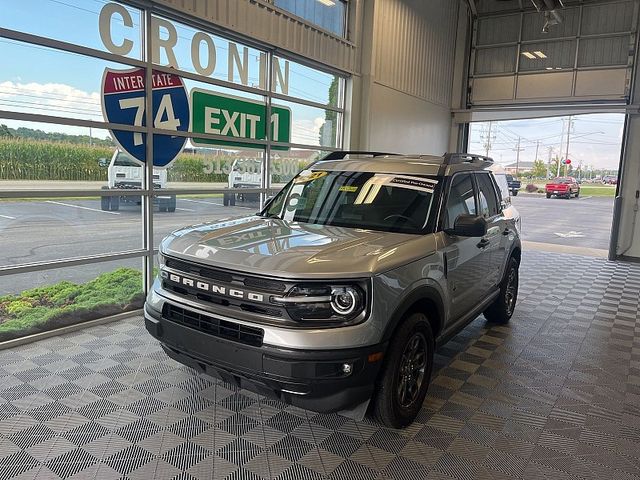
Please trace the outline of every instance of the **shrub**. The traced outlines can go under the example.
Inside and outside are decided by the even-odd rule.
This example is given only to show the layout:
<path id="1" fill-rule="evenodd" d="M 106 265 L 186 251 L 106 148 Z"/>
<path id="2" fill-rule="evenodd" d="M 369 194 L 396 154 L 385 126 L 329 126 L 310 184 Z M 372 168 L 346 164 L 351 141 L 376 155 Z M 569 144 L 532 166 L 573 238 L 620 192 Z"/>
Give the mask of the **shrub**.
<path id="1" fill-rule="evenodd" d="M 525 188 L 526 191 L 530 193 L 538 192 L 538 188 L 536 185 L 532 184 L 527 184 Z"/>
<path id="2" fill-rule="evenodd" d="M 141 271 L 129 268 L 120 268 L 111 272 L 105 273 L 84 284 L 75 284 L 66 280 L 53 285 L 27 290 L 18 295 L 9 295 L 0 297 L 0 342 L 6 340 L 114 314 L 141 307 L 143 298 Z"/>

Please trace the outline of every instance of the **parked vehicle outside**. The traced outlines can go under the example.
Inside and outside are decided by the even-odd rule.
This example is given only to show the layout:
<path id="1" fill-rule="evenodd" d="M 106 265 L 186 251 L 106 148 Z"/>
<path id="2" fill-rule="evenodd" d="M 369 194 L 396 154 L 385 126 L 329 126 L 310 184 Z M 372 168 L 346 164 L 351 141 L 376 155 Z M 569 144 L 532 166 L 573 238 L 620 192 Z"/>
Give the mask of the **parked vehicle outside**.
<path id="1" fill-rule="evenodd" d="M 101 188 L 104 190 L 142 190 L 144 175 L 144 168 L 143 164 L 124 152 L 116 149 L 108 163 L 106 159 L 99 159 L 99 165 L 108 168 L 108 185 Z M 103 195 L 101 199 L 101 210 L 106 211 L 117 211 L 122 204 L 128 204 L 141 205 L 141 197 L 136 195 Z M 154 197 L 154 203 L 158 205 L 160 211 L 176 212 L 176 199 L 175 195 L 158 192 Z M 157 169 L 153 168 L 153 189 L 158 190 L 166 189 L 167 183 L 167 169 Z"/>
<path id="2" fill-rule="evenodd" d="M 618 177 L 614 175 L 605 175 L 602 180 L 603 185 L 604 184 L 615 185 L 618 183 Z"/>
<path id="3" fill-rule="evenodd" d="M 521 244 L 515 220 L 506 216 L 502 194 L 489 168 L 491 159 L 467 154 L 448 154 L 443 157 L 334 152 L 300 172 L 256 214 L 216 223 L 201 224 L 177 230 L 162 241 L 159 251 L 159 273 L 145 303 L 145 326 L 172 359 L 230 383 L 315 412 L 334 412 L 360 419 L 368 412 L 385 425 L 396 428 L 411 424 L 422 407 L 432 373 L 435 350 L 481 314 L 489 321 L 504 323 L 512 318 L 517 298 Z"/>
<path id="4" fill-rule="evenodd" d="M 521 181 L 509 174 L 506 174 L 507 183 L 512 196 L 517 196 L 518 192 L 521 187 Z"/>
<path id="5" fill-rule="evenodd" d="M 580 186 L 574 177 L 559 177 L 547 183 L 545 187 L 546 197 L 550 198 L 554 196 L 570 199 L 572 196 L 579 197 L 580 191 Z"/>
<path id="6" fill-rule="evenodd" d="M 236 159 L 233 163 L 228 178 L 228 189 L 261 189 L 262 165 L 263 163 L 261 159 Z M 223 206 L 234 206 L 237 198 L 242 201 L 250 201 L 257 202 L 259 199 L 259 193 L 223 193 Z"/>

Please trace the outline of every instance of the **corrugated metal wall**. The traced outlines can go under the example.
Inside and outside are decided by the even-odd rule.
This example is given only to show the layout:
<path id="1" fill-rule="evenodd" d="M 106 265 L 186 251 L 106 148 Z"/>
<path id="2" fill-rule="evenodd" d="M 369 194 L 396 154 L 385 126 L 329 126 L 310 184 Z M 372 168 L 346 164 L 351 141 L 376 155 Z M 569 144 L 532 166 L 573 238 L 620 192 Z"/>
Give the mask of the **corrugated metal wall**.
<path id="1" fill-rule="evenodd" d="M 352 43 L 336 37 L 301 21 L 295 17 L 271 6 L 265 2 L 253 0 L 152 0 L 157 4 L 217 25 L 264 43 L 275 46 L 302 56 L 347 72 L 357 72 L 356 48 Z"/>
<path id="2" fill-rule="evenodd" d="M 440 105 L 450 107 L 451 99 L 459 2 L 452 0 L 377 0 L 374 25 L 375 31 L 374 60 L 375 82 Z"/>

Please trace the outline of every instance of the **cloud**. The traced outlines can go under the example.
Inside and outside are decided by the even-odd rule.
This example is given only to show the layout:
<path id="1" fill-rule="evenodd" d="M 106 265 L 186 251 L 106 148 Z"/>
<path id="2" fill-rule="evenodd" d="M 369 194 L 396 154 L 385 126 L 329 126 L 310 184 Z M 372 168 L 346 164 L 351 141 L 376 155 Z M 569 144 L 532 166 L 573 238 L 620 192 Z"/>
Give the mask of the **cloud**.
<path id="1" fill-rule="evenodd" d="M 102 120 L 102 116 L 100 96 L 99 92 L 87 92 L 65 84 L 55 83 L 25 83 L 9 81 L 0 82 L 0 105 L 4 109 L 18 112 L 39 113 L 48 115 L 97 120 Z"/>

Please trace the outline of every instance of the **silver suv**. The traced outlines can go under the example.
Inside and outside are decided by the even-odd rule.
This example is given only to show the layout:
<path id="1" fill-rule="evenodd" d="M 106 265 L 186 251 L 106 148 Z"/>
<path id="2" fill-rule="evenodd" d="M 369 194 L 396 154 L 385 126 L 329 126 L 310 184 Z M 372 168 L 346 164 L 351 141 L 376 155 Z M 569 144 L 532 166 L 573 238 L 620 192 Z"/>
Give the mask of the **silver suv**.
<path id="1" fill-rule="evenodd" d="M 278 398 L 293 405 L 320 412 L 335 412 L 361 419 L 368 411 L 388 427 L 403 427 L 412 422 L 422 406 L 430 380 L 435 349 L 482 313 L 490 322 L 508 322 L 516 304 L 521 246 L 514 218 L 505 216 L 500 192 L 490 171 L 491 159 L 473 155 L 413 156 L 337 151 L 303 170 L 256 215 L 218 223 L 202 224 L 174 231 L 160 246 L 160 273 L 145 304 L 145 326 L 175 360 L 244 388 Z"/>

